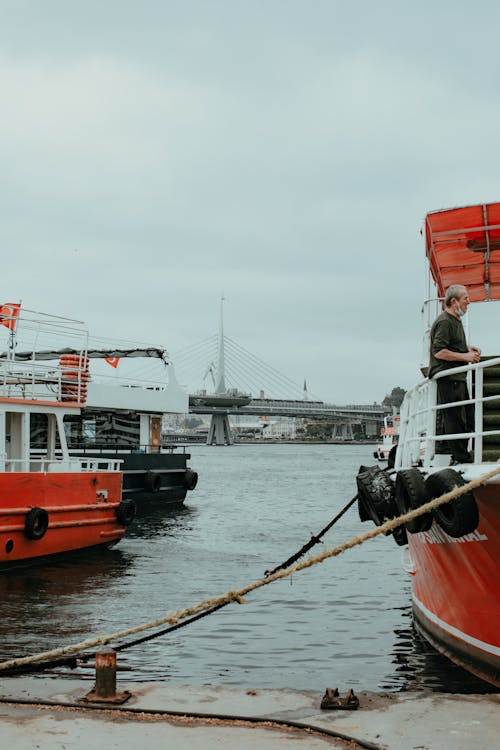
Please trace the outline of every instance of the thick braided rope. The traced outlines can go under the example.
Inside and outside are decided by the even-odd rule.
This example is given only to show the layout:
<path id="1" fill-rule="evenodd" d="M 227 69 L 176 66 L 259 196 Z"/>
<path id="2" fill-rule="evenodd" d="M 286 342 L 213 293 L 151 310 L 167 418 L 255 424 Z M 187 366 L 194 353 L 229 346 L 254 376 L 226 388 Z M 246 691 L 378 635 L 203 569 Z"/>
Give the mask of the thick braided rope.
<path id="1" fill-rule="evenodd" d="M 220 596 L 204 600 L 193 606 L 168 613 L 163 617 L 113 634 L 97 636 L 75 644 L 30 656 L 14 659 L 0 663 L 0 671 L 82 652 L 95 647 L 105 645 L 128 636 L 159 627 L 165 624 L 175 625 L 181 620 L 222 604 L 233 602 L 244 603 L 243 596 L 273 582 L 290 576 L 297 572 L 321 563 L 369 540 L 383 534 L 389 533 L 402 524 L 412 520 L 485 484 L 489 480 L 500 473 L 500 465 L 480 477 L 450 491 L 424 504 L 418 508 L 371 529 L 334 548 L 326 550 L 320 554 L 299 563 L 287 569 L 280 570 L 266 578 L 261 579 L 238 590 L 230 590 Z"/>

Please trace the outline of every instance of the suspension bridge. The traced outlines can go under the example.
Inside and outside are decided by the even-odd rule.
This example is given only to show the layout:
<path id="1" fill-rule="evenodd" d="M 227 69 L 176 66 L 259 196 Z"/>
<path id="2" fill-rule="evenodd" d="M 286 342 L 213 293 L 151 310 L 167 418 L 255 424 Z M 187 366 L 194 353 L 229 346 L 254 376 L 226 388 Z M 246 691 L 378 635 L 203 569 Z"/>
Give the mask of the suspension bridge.
<path id="1" fill-rule="evenodd" d="M 229 416 L 247 417 L 315 419 L 332 421 L 334 436 L 343 439 L 352 439 L 354 426 L 361 426 L 365 434 L 379 436 L 384 417 L 390 410 L 379 404 L 366 404 L 338 405 L 324 402 L 308 393 L 305 380 L 302 387 L 243 347 L 224 333 L 223 298 L 220 303 L 219 329 L 216 334 L 175 354 L 173 358 L 180 382 L 187 384 L 189 391 L 189 412 L 193 414 L 212 415 L 207 438 L 207 444 L 230 444 L 233 440 Z M 197 390 L 193 386 L 194 381 L 199 383 L 202 371 L 202 387 Z"/>

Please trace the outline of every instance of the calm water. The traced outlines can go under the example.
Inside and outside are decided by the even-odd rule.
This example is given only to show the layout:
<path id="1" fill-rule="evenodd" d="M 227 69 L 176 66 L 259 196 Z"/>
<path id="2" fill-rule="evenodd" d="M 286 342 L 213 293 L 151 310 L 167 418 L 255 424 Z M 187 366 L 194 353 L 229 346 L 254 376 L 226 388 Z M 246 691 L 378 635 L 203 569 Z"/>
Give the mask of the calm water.
<path id="1" fill-rule="evenodd" d="M 265 570 L 284 560 L 324 526 L 355 493 L 355 475 L 360 464 L 372 464 L 372 446 L 245 445 L 220 448 L 193 445 L 191 465 L 199 472 L 200 482 L 183 507 L 168 511 L 153 506 L 141 512 L 124 540 L 112 551 L 80 554 L 76 559 L 0 576 L 2 615 L 0 622 L 0 656 L 1 660 L 76 642 L 93 635 L 116 631 L 163 616 L 167 611 L 193 604 L 208 596 L 221 594 L 262 577 Z M 338 557 L 250 594 L 243 605 L 235 604 L 170 635 L 133 648 L 119 657 L 134 669 L 125 675 L 128 682 L 135 680 L 251 687 L 282 687 L 323 690 L 327 685 L 372 690 L 427 689 L 474 693 L 488 688 L 432 651 L 412 630 L 409 581 L 401 568 L 401 551 L 389 537 L 379 537 Z M 325 547 L 332 547 L 370 527 L 360 523 L 355 506 L 325 537 Z"/>

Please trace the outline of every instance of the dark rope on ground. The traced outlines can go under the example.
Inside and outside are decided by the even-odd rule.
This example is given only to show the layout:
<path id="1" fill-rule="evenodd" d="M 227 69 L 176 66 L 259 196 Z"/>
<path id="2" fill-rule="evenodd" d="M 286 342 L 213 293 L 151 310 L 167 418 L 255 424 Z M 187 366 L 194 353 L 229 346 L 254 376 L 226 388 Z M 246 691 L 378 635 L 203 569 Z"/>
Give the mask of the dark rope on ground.
<path id="1" fill-rule="evenodd" d="M 10 706 L 25 706 L 37 708 L 53 708 L 92 713 L 93 711 L 104 712 L 115 712 L 122 717 L 130 719 L 136 715 L 153 718 L 158 717 L 186 719 L 196 719 L 202 721 L 219 721 L 230 725 L 236 722 L 257 726 L 294 728 L 312 734 L 316 734 L 345 741 L 367 750 L 383 750 L 382 746 L 365 739 L 355 737 L 346 733 L 308 722 L 302 722 L 284 718 L 238 714 L 230 714 L 172 710 L 168 709 L 151 709 L 140 706 L 117 705 L 93 703 L 88 704 L 72 701 L 63 701 L 35 698 L 0 697 L 0 704 Z"/>
<path id="2" fill-rule="evenodd" d="M 266 578 L 281 570 L 291 566 L 313 547 L 317 544 L 320 543 L 322 538 L 337 522 L 358 499 L 358 495 L 355 495 L 333 519 L 316 535 L 311 534 L 310 540 L 305 544 L 295 553 L 282 563 L 271 570 L 266 570 L 264 574 Z"/>

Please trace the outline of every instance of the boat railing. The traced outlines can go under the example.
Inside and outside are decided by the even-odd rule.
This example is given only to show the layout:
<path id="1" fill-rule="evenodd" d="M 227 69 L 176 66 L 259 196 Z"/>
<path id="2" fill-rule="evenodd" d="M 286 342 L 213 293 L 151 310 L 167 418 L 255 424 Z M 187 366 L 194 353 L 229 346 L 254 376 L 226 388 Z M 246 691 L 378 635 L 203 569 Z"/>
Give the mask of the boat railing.
<path id="1" fill-rule="evenodd" d="M 66 365 L 35 361 L 21 361 L 13 359 L 0 360 L 0 397 L 34 401 L 75 402 L 85 402 L 88 376 L 83 367 L 75 365 Z"/>
<path id="2" fill-rule="evenodd" d="M 468 439 L 472 438 L 474 442 L 474 461 L 479 464 L 485 460 L 484 442 L 497 436 L 496 442 L 500 443 L 500 429 L 485 429 L 484 406 L 493 402 L 500 404 L 500 392 L 488 395 L 484 394 L 484 373 L 490 368 L 500 366 L 500 357 L 483 360 L 476 364 L 470 364 L 453 368 L 453 376 L 466 372 L 469 384 L 469 391 L 472 395 L 470 399 L 437 405 L 437 380 L 450 376 L 450 369 L 437 374 L 431 380 L 427 379 L 421 381 L 411 390 L 406 393 L 401 409 L 399 445 L 395 463 L 395 470 L 419 464 L 425 467 L 432 463 L 436 450 L 436 443 L 443 440 L 450 441 Z M 474 405 L 474 429 L 468 432 L 449 434 L 437 433 L 437 413 L 443 410 L 465 405 Z"/>
<path id="3" fill-rule="evenodd" d="M 91 455 L 97 453 L 100 455 L 135 454 L 172 453 L 180 448 L 186 448 L 186 446 L 170 445 L 162 445 L 144 444 L 133 446 L 126 444 L 117 443 L 114 445 L 109 445 L 101 443 L 91 443 L 85 442 L 85 444 L 70 443 L 69 448 L 70 455 Z"/>
<path id="4" fill-rule="evenodd" d="M 40 472 L 44 473 L 61 472 L 79 473 L 82 472 L 120 472 L 123 461 L 119 459 L 111 459 L 107 460 L 99 458 L 90 459 L 90 458 L 80 459 L 73 457 L 69 460 L 57 460 L 53 458 L 39 458 L 32 456 L 28 460 L 20 459 L 13 459 L 5 458 L 4 471 L 9 472 Z"/>

